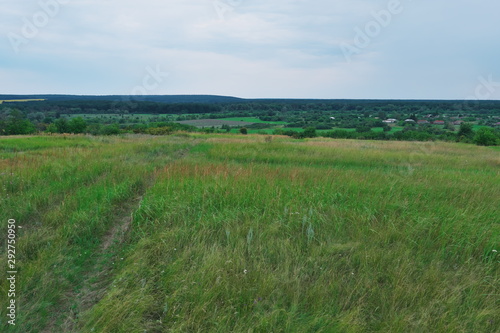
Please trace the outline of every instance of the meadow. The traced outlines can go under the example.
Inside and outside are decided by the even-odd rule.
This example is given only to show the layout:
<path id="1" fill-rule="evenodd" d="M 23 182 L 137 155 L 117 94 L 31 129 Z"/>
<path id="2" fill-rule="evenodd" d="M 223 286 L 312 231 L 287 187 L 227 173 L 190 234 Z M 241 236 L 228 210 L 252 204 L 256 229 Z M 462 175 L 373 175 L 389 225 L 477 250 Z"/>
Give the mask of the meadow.
<path id="1" fill-rule="evenodd" d="M 19 305 L 15 326 L 6 324 L 8 280 L 1 278 L 0 331 L 5 332 L 494 332 L 500 331 L 500 209 L 500 155 L 498 149 L 457 143 L 335 140 L 321 138 L 297 140 L 282 136 L 183 133 L 167 136 L 128 135 L 105 137 L 65 135 L 0 138 L 0 267 L 6 267 L 7 219 L 17 220 L 17 279 L 16 300 Z"/>
<path id="2" fill-rule="evenodd" d="M 14 100 L 0 100 L 0 104 L 4 103 L 4 102 L 8 103 L 21 102 L 32 102 L 45 101 L 45 99 L 18 99 Z"/>

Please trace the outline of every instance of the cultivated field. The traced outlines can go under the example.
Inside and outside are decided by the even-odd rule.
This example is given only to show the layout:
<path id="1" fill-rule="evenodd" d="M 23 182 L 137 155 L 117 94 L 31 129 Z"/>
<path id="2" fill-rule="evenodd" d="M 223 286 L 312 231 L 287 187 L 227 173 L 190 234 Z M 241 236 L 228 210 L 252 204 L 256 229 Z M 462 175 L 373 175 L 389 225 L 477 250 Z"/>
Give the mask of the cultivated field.
<path id="1" fill-rule="evenodd" d="M 220 127 L 224 125 L 233 126 L 246 126 L 254 124 L 252 123 L 254 122 L 240 121 L 231 120 L 213 119 L 198 119 L 196 120 L 177 121 L 178 123 L 188 125 L 199 127 Z"/>
<path id="2" fill-rule="evenodd" d="M 4 102 L 8 103 L 17 102 L 28 102 L 39 101 L 43 101 L 46 99 L 20 99 L 18 100 L 0 100 L 0 104 L 2 104 Z"/>
<path id="3" fill-rule="evenodd" d="M 18 269 L 16 284 L 17 326 L 6 325 L 8 280 L 1 278 L 1 332 L 426 332 L 500 332 L 500 150 L 463 144 L 332 140 L 323 139 L 297 140 L 277 136 L 181 134 L 167 137 L 134 136 L 112 137 L 60 136 L 0 138 L 0 244 L 0 266 L 6 272 L 7 219 L 17 220 L 16 264 Z"/>

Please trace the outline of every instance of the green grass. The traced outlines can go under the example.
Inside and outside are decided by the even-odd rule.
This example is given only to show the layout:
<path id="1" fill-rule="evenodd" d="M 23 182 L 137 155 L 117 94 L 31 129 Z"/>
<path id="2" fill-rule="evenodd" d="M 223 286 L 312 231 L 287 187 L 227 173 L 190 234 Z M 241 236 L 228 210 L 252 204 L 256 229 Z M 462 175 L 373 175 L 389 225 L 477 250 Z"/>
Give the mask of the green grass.
<path id="1" fill-rule="evenodd" d="M 48 136 L 41 136 L 37 137 L 26 137 L 22 138 L 16 137 L 0 137 L 0 153 L 11 152 L 20 152 L 34 150 L 41 150 L 50 148 L 79 147 L 87 147 L 96 146 L 95 141 L 89 137 L 81 136 L 58 136 L 54 137 Z"/>
<path id="2" fill-rule="evenodd" d="M 0 149 L 2 199 L 0 207 L 2 222 L 14 217 L 23 228 L 18 230 L 18 301 L 21 305 L 16 327 L 2 326 L 4 332 L 434 332 L 496 332 L 500 330 L 499 262 L 500 228 L 498 201 L 500 178 L 499 150 L 463 144 L 365 141 L 316 139 L 296 141 L 288 138 L 225 134 L 221 135 L 194 134 L 182 137 L 131 136 L 103 138 L 81 137 L 37 137 L 0 140 L 7 148 L 17 144 L 19 149 Z M 8 286 L 3 278 L 0 284 L 3 296 Z M 1 252 L 0 266 L 5 267 L 6 255 Z M 0 227 L 0 234 L 7 235 L 5 222 Z M 1 306 L 0 315 L 3 320 L 6 306 Z"/>
<path id="3" fill-rule="evenodd" d="M 472 126 L 474 131 L 476 131 L 482 128 L 491 128 L 491 126 L 479 125 L 474 125 Z"/>
<path id="4" fill-rule="evenodd" d="M 270 128 L 266 129 L 247 129 L 247 132 L 250 134 L 273 134 L 273 133 L 275 129 L 271 129 Z M 231 129 L 230 133 L 237 134 L 241 133 L 240 132 L 240 129 L 236 128 L 232 128 L 234 129 Z"/>

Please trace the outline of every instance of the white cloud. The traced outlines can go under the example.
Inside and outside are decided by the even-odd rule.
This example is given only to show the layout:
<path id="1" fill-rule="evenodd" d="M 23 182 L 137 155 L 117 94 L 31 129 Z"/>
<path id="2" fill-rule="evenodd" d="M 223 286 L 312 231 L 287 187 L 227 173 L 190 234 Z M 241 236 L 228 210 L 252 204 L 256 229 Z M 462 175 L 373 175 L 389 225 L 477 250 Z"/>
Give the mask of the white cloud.
<path id="1" fill-rule="evenodd" d="M 485 0 L 431 1 L 418 1 L 401 0 L 404 11 L 393 18 L 350 63 L 346 63 L 339 46 L 341 42 L 352 43 L 356 27 L 362 28 L 373 19 L 372 12 L 386 9 L 390 0 L 317 1 L 293 0 L 190 0 L 147 0 L 140 2 L 128 0 L 70 0 L 59 8 L 58 13 L 15 53 L 6 35 L 10 32 L 22 35 L 23 18 L 31 19 L 41 8 L 37 2 L 9 1 L 3 2 L 0 24 L 4 37 L 0 44 L 0 91 L 6 93 L 76 93 L 95 94 L 128 93 L 142 78 L 146 67 L 160 66 L 173 74 L 153 93 L 164 94 L 203 94 L 207 93 L 248 97 L 380 98 L 460 98 L 467 86 L 473 86 L 478 75 L 500 75 L 497 59 L 500 48 L 493 42 L 500 31 L 496 17 L 500 4 Z M 221 17 L 214 7 L 214 1 L 224 2 L 227 10 Z"/>

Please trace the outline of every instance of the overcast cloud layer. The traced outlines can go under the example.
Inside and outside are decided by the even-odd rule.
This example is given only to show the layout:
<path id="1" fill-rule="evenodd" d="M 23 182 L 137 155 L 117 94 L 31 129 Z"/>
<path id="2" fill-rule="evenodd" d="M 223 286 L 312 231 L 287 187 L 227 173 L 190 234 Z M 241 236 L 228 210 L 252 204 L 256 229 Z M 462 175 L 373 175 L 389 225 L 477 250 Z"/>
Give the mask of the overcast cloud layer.
<path id="1" fill-rule="evenodd" d="M 500 25 L 498 21 L 500 2 L 491 0 L 341 0 L 145 0 L 141 1 L 121 0 L 5 0 L 1 3 L 0 24 L 0 94 L 62 93 L 67 94 L 212 94 L 244 97 L 321 98 L 462 99 L 468 98 L 500 99 Z"/>

